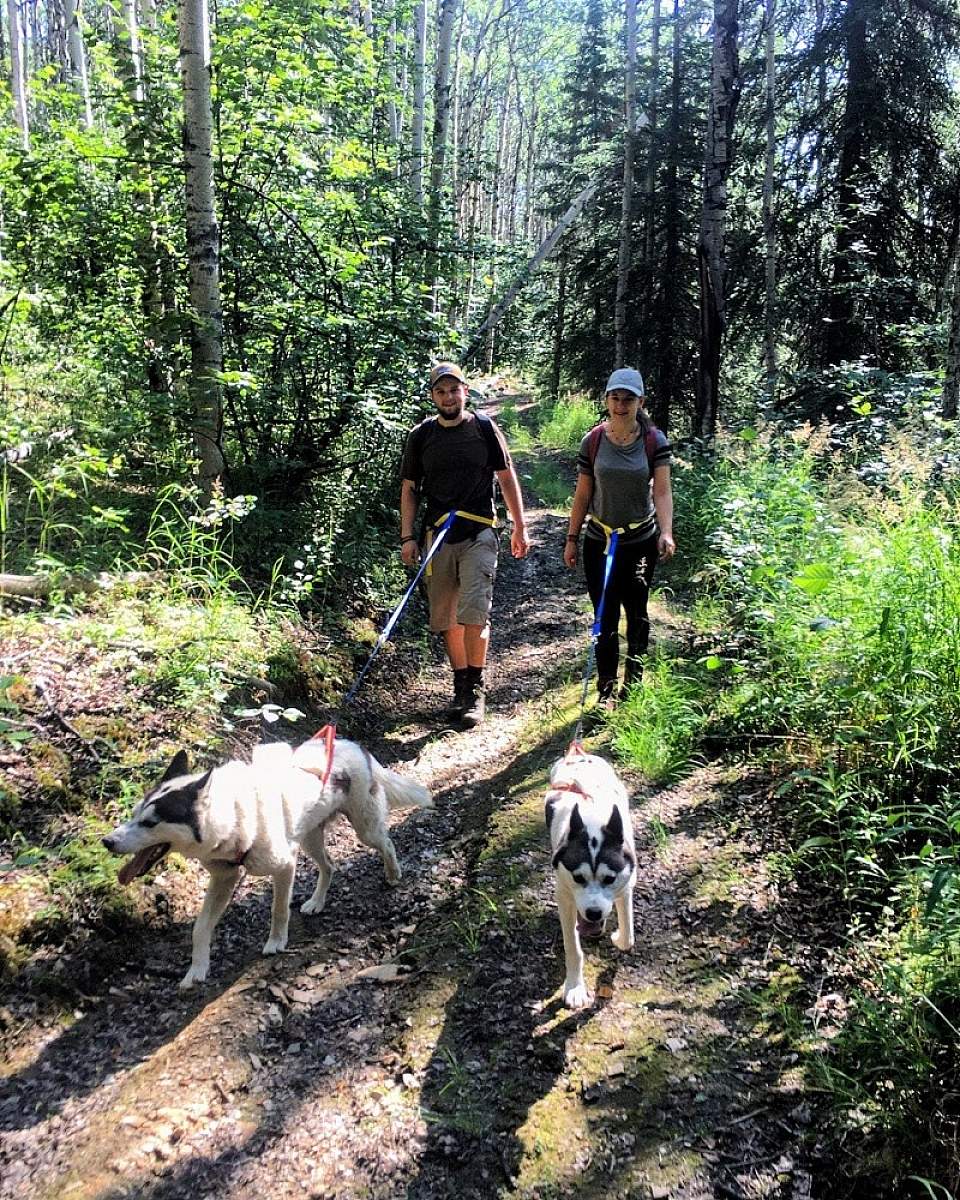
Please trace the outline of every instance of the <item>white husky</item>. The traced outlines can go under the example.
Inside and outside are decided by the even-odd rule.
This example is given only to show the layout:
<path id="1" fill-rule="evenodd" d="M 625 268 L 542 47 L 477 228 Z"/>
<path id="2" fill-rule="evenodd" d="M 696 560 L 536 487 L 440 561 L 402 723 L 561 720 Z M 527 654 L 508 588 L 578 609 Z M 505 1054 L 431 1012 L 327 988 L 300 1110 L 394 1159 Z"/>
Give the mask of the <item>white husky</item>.
<path id="1" fill-rule="evenodd" d="M 610 765 L 598 756 L 572 750 L 552 768 L 545 806 L 545 814 L 553 851 L 558 907 L 563 939 L 565 963 L 564 1004 L 571 1009 L 584 1008 L 592 1000 L 583 975 L 584 957 L 579 936 L 598 937 L 612 908 L 616 907 L 618 926 L 610 939 L 619 950 L 627 951 L 634 945 L 633 895 L 636 878 L 636 859 L 628 793 Z"/>
<path id="2" fill-rule="evenodd" d="M 350 821 L 359 839 L 382 855 L 388 885 L 399 882 L 401 872 L 387 826 L 388 809 L 432 804 L 428 789 L 385 768 L 358 744 L 338 738 L 333 744 L 333 760 L 328 769 L 327 747 L 320 740 L 310 740 L 295 750 L 284 742 L 256 747 L 251 764 L 235 760 L 203 773 L 190 773 L 186 751 L 178 751 L 159 784 L 138 803 L 131 817 L 102 840 L 112 853 L 133 855 L 117 875 L 122 885 L 145 873 L 170 850 L 200 861 L 211 876 L 203 907 L 194 927 L 192 963 L 180 986 L 184 990 L 208 977 L 211 934 L 231 899 L 242 870 L 273 879 L 272 922 L 263 954 L 276 954 L 287 945 L 289 909 L 299 846 L 317 863 L 319 874 L 315 891 L 300 909 L 305 915 L 322 911 L 334 868 L 324 845 L 325 824 L 341 811 Z"/>

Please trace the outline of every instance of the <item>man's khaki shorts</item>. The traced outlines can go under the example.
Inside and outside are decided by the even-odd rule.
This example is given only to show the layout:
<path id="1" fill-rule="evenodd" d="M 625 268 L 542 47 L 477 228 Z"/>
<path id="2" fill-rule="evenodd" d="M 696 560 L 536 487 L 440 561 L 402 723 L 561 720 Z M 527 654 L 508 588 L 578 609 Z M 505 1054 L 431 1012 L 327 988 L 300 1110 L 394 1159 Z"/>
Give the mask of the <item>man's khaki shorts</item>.
<path id="1" fill-rule="evenodd" d="M 432 632 L 444 632 L 456 624 L 484 626 L 489 622 L 498 557 L 499 539 L 493 528 L 484 528 L 476 537 L 450 545 L 444 542 L 431 561 L 432 571 L 425 578 L 430 611 L 430 628 Z"/>

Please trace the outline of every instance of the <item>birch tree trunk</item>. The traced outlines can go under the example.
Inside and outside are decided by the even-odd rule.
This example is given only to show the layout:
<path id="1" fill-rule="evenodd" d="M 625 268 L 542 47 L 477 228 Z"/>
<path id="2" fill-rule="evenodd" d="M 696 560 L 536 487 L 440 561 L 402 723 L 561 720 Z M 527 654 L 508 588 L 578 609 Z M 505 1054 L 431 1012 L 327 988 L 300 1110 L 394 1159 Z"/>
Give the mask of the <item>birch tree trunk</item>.
<path id="1" fill-rule="evenodd" d="M 636 0 L 626 0 L 625 13 L 626 57 L 625 86 L 624 161 L 623 172 L 621 218 L 614 314 L 615 342 L 615 367 L 622 367 L 626 360 L 626 311 L 631 252 L 631 227 L 633 212 L 632 197 L 633 189 L 634 147 L 636 123 L 635 102 L 636 79 L 637 25 Z"/>
<path id="2" fill-rule="evenodd" d="M 775 87 L 776 81 L 775 48 L 776 33 L 775 28 L 776 0 L 766 0 L 766 75 L 765 106 L 766 140 L 765 169 L 762 200 L 762 213 L 765 242 L 764 351 L 767 395 L 771 401 L 775 400 L 778 379 L 777 340 L 777 236 L 774 206 L 774 178 L 776 147 L 775 114 Z"/>
<path id="3" fill-rule="evenodd" d="M 426 0 L 418 0 L 414 13 L 413 108 L 411 128 L 411 181 L 413 195 L 419 207 L 423 209 L 425 196 L 424 187 L 425 70 L 426 58 Z"/>
<path id="4" fill-rule="evenodd" d="M 716 429 L 722 340 L 726 322 L 725 295 L 727 267 L 726 244 L 727 180 L 731 163 L 732 133 L 739 89 L 738 34 L 738 0 L 715 0 L 711 79 L 705 155 L 703 204 L 697 252 L 700 287 L 700 346 L 697 376 L 697 408 L 695 416 L 695 431 L 701 438 L 713 438 Z"/>
<path id="5" fill-rule="evenodd" d="M 428 200 L 428 231 L 429 255 L 427 272 L 428 300 L 433 311 L 437 309 L 436 287 L 440 272 L 440 228 L 445 190 L 446 160 L 451 108 L 451 80 L 450 63 L 457 12 L 458 0 L 441 0 L 434 85 L 434 123 L 431 152 L 430 193 Z"/>
<path id="6" fill-rule="evenodd" d="M 27 153 L 30 149 L 30 136 L 27 97 L 25 63 L 24 29 L 17 0 L 7 0 L 11 67 L 11 87 L 15 122 L 20 132 L 22 149 Z"/>
<path id="7" fill-rule="evenodd" d="M 178 0 L 179 52 L 183 91 L 183 133 L 186 209 L 186 237 L 189 267 L 189 292 L 191 308 L 191 369 L 189 386 L 192 408 L 195 451 L 200 463 L 200 483 L 207 493 L 226 468 L 222 448 L 222 398 L 219 377 L 222 367 L 222 316 L 219 281 L 219 234 L 214 204 L 213 134 L 209 21 L 206 0 Z"/>
<path id="8" fill-rule="evenodd" d="M 84 124 L 88 130 L 93 128 L 93 118 L 89 87 L 86 54 L 80 22 L 81 12 L 81 0 L 65 0 L 65 13 L 67 44 L 71 74 L 80 95 L 84 111 Z"/>

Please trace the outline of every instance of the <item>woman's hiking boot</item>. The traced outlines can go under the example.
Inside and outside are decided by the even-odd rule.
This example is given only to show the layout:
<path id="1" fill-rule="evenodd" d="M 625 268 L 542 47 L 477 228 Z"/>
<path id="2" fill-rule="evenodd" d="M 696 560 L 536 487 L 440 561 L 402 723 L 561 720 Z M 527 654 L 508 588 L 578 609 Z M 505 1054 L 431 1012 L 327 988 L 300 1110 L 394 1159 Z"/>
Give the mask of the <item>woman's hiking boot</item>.
<path id="1" fill-rule="evenodd" d="M 452 701 L 445 711 L 447 715 L 453 718 L 461 718 L 467 705 L 467 685 L 469 668 L 462 668 L 453 670 L 454 682 L 454 693 Z"/>
<path id="2" fill-rule="evenodd" d="M 616 705 L 616 678 L 598 678 L 597 687 L 597 691 L 598 707 L 605 712 L 613 711 Z"/>
<path id="3" fill-rule="evenodd" d="M 464 695 L 465 702 L 461 717 L 463 725 L 468 728 L 472 728 L 482 723 L 485 716 L 485 692 L 483 680 L 483 668 L 468 667 Z"/>
<path id="4" fill-rule="evenodd" d="M 628 657 L 626 661 L 624 677 L 624 681 L 619 696 L 620 700 L 625 699 L 632 689 L 636 686 L 641 683 L 643 675 L 643 660 L 640 658 L 634 658 Z"/>

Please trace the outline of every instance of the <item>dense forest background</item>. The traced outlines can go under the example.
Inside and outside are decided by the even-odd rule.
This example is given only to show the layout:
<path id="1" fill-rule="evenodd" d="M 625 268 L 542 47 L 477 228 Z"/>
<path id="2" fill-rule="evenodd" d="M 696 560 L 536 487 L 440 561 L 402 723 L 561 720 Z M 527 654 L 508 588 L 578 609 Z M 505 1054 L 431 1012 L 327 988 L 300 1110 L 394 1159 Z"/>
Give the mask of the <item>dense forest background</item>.
<path id="1" fill-rule="evenodd" d="M 956 411 L 958 194 L 954 70 L 958 27 L 955 6 L 871 1 L 756 5 L 560 3 L 318 4 L 91 4 L 10 2 L 2 40 L 8 118 L 0 157 L 3 441 L 9 448 L 73 431 L 57 469 L 89 484 L 109 469 L 129 480 L 141 534 L 157 488 L 198 476 L 205 496 L 219 479 L 227 496 L 256 496 L 257 517 L 244 526 L 246 562 L 269 573 L 266 549 L 287 547 L 286 573 L 303 552 L 388 526 L 400 430 L 423 405 L 423 368 L 432 355 L 468 356 L 475 370 L 507 364 L 535 375 L 554 399 L 580 388 L 594 394 L 613 363 L 632 362 L 646 373 L 655 418 L 676 436 L 712 437 L 719 427 L 771 412 L 850 422 L 881 403 L 931 402 L 949 418 Z M 59 486 L 36 457 L 14 476 L 34 489 L 5 489 L 2 569 L 23 571 L 54 550 L 40 514 Z M 122 541 L 128 510 L 87 506 L 72 519 L 97 526 L 102 566 Z"/>
<path id="2" fill-rule="evenodd" d="M 528 382 L 536 417 L 500 411 L 512 442 L 571 452 L 594 417 L 607 373 L 621 363 L 643 370 L 652 414 L 676 444 L 678 588 L 691 629 L 686 655 L 662 656 L 635 702 L 636 731 L 657 743 L 651 779 L 708 750 L 755 750 L 796 823 L 794 854 L 779 869 L 828 889 L 851 982 L 843 1034 L 816 1049 L 813 1076 L 840 1106 L 864 1176 L 896 1191 L 914 1169 L 937 1200 L 960 1185 L 956 1080 L 960 993 L 960 813 L 953 774 L 960 747 L 960 572 L 955 431 L 960 380 L 959 5 L 956 0 L 583 0 L 223 0 L 6 0 L 0 21 L 0 614 L 20 638 L 31 621 L 81 621 L 87 592 L 116 587 L 110 630 L 88 634 L 93 645 L 154 636 L 155 694 L 211 721 L 242 655 L 288 682 L 309 672 L 291 629 L 338 630 L 309 680 L 328 703 L 356 666 L 344 653 L 344 615 L 370 622 L 398 595 L 397 472 L 404 432 L 429 406 L 424 384 L 431 359 L 455 357 L 493 392 L 505 376 Z M 51 870 L 43 885 L 70 899 L 108 885 L 94 846 L 105 804 L 130 808 L 131 783 L 105 769 L 87 795 L 87 827 L 26 820 L 22 795 L 0 788 L 0 827 L 17 869 Z M 19 669 L 0 676 L 0 748 L 19 754 L 33 735 L 19 719 L 32 701 Z M 774 996 L 769 1002 L 798 1043 L 816 1011 Z M 61 934 L 62 925 L 32 928 L 24 947 Z M 561 510 L 571 484 L 553 485 Z"/>

